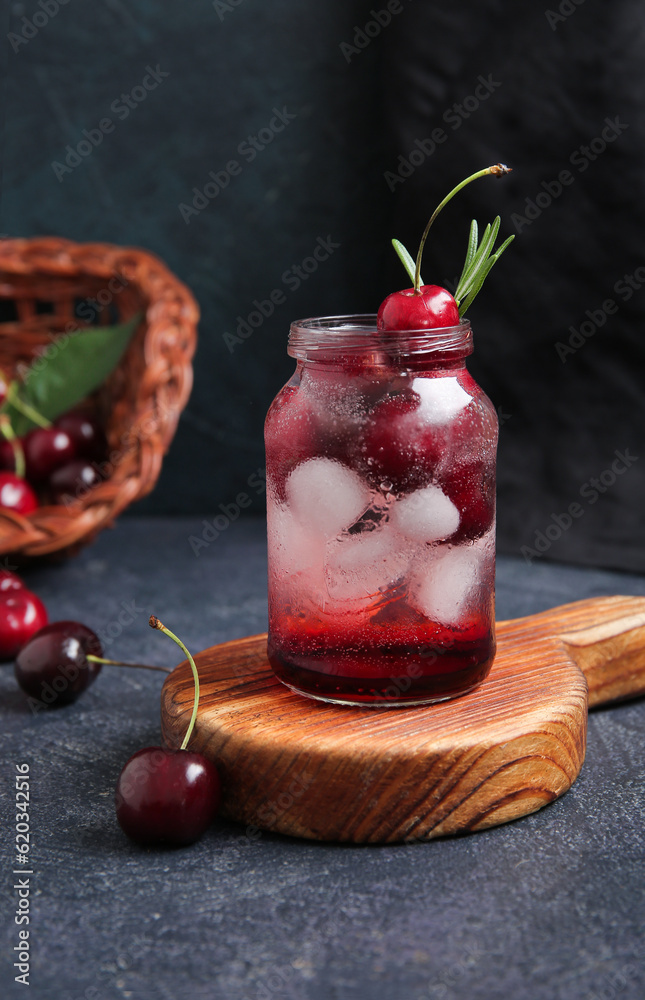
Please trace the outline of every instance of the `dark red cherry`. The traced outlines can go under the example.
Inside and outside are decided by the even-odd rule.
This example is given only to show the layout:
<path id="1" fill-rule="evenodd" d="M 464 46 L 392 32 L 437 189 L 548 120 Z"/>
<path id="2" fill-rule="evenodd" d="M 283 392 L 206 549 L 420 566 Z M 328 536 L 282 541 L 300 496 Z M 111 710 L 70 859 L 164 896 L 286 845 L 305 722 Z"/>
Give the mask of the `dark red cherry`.
<path id="1" fill-rule="evenodd" d="M 95 486 L 103 480 L 93 465 L 86 461 L 76 460 L 55 470 L 50 477 L 49 485 L 53 503 L 69 505 L 82 498 Z"/>
<path id="2" fill-rule="evenodd" d="M 265 446 L 271 462 L 272 476 L 279 498 L 283 501 L 286 480 L 292 470 L 299 462 L 315 456 L 319 447 L 319 434 L 313 409 L 297 386 L 287 384 L 273 402 L 267 415 L 265 426 Z"/>
<path id="3" fill-rule="evenodd" d="M 475 461 L 466 464 L 455 466 L 448 475 L 444 476 L 441 485 L 447 495 L 458 509 L 460 514 L 459 530 L 451 540 L 456 544 L 464 540 L 471 540 L 480 537 L 492 526 L 495 514 L 495 472 L 493 464 Z"/>
<path id="4" fill-rule="evenodd" d="M 0 406 L 2 406 L 6 399 L 8 391 L 8 385 L 4 373 L 0 370 Z"/>
<path id="5" fill-rule="evenodd" d="M 47 480 L 54 470 L 72 460 L 76 455 L 76 446 L 67 432 L 56 427 L 49 428 L 37 428 L 25 436 L 23 443 L 26 465 L 26 475 L 31 482 L 38 483 Z"/>
<path id="6" fill-rule="evenodd" d="M 15 456 L 13 448 L 8 440 L 4 439 L 0 439 L 0 469 L 15 471 Z"/>
<path id="7" fill-rule="evenodd" d="M 56 419 L 55 426 L 59 429 L 66 432 L 74 443 L 77 457 L 97 460 L 103 458 L 107 449 L 107 443 L 104 431 L 97 420 L 79 411 L 71 411 Z"/>
<path id="8" fill-rule="evenodd" d="M 39 506 L 37 497 L 27 482 L 11 472 L 0 472 L 0 507 L 8 508 L 24 515 L 33 512 Z"/>
<path id="9" fill-rule="evenodd" d="M 377 316 L 377 328 L 381 331 L 405 331 L 456 326 L 460 324 L 459 309 L 453 296 L 444 288 L 434 285 L 422 285 L 418 293 L 412 288 L 392 293 L 383 302 L 379 308 Z"/>
<path id="10" fill-rule="evenodd" d="M 37 596 L 30 591 L 23 587 L 22 589 L 6 590 L 0 592 L 0 660 L 4 661 L 13 659 L 37 631 L 47 624 L 48 618 L 46 608 Z"/>
<path id="11" fill-rule="evenodd" d="M 431 479 L 442 453 L 441 443 L 434 429 L 426 425 L 419 410 L 421 400 L 419 395 L 410 388 L 388 395 L 376 405 L 366 420 L 358 446 L 361 460 L 371 481 L 376 485 L 389 484 L 392 492 L 401 492 L 421 486 Z"/>
<path id="12" fill-rule="evenodd" d="M 9 570 L 4 570 L 0 570 L 0 594 L 3 594 L 7 592 L 26 589 L 24 583 L 21 578 Z"/>
<path id="13" fill-rule="evenodd" d="M 219 805 L 220 793 L 220 781 L 215 765 L 199 753 L 187 750 L 175 750 L 164 747 L 147 747 L 136 752 L 125 764 L 118 779 L 115 797 L 117 819 L 122 829 L 131 839 L 144 846 L 162 845 L 175 846 L 189 845 L 199 839 L 214 820 Z"/>
<path id="14" fill-rule="evenodd" d="M 17 681 L 25 693 L 50 707 L 57 707 L 71 703 L 95 680 L 101 669 L 101 665 L 87 660 L 87 654 L 102 657 L 102 649 L 99 639 L 93 631 L 79 622 L 64 620 L 47 625 L 34 634 L 17 656 L 15 670 Z"/>

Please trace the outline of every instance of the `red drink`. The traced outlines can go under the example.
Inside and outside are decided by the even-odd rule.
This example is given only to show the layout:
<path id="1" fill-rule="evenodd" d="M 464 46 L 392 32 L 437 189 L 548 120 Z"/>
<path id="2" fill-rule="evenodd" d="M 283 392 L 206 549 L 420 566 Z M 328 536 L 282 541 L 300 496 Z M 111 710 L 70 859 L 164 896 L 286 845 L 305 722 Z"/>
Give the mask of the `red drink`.
<path id="1" fill-rule="evenodd" d="M 374 317 L 343 317 L 292 324 L 289 353 L 298 359 L 296 372 L 271 405 L 265 426 L 269 557 L 269 659 L 278 678 L 298 693 L 335 702 L 387 706 L 418 704 L 446 699 L 470 691 L 486 676 L 494 657 L 495 462 L 498 418 L 490 402 L 465 369 L 465 358 L 472 350 L 471 326 L 463 320 L 457 327 L 392 334 L 376 332 Z"/>

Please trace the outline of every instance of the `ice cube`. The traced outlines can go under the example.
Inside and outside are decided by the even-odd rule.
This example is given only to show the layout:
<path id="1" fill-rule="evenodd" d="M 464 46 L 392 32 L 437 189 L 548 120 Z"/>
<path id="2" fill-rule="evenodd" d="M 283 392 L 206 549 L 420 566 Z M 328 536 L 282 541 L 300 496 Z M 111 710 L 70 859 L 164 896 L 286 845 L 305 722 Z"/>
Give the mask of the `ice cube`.
<path id="1" fill-rule="evenodd" d="M 299 601 L 306 596 L 326 595 L 324 570 L 325 542 L 319 535 L 308 532 L 286 506 L 268 499 L 267 510 L 267 524 L 269 559 L 269 573 L 274 593 L 282 601 Z"/>
<path id="2" fill-rule="evenodd" d="M 356 534 L 347 534 L 326 543 L 325 574 L 328 594 L 332 600 L 345 601 L 367 601 L 372 602 L 397 583 L 406 570 L 410 559 L 410 547 L 391 526 L 385 525 L 374 530 Z"/>
<path id="3" fill-rule="evenodd" d="M 354 523 L 370 504 L 370 491 L 359 475 L 339 462 L 326 458 L 315 458 L 300 463 L 289 475 L 286 485 L 287 502 L 292 512 L 309 534 L 332 538 Z"/>
<path id="4" fill-rule="evenodd" d="M 392 507 L 390 518 L 395 527 L 407 537 L 420 542 L 433 542 L 450 537 L 458 529 L 460 518 L 459 511 L 450 499 L 437 485 L 430 485 L 414 491 L 396 502 Z"/>
<path id="5" fill-rule="evenodd" d="M 456 377 L 444 377 L 442 378 L 415 378 L 412 383 L 412 388 L 421 398 L 419 413 L 422 419 L 429 424 L 439 426 L 450 422 L 463 409 L 471 402 L 471 397 L 463 388 Z"/>
<path id="6" fill-rule="evenodd" d="M 417 572 L 410 589 L 410 603 L 432 620 L 447 625 L 457 625 L 463 621 L 468 611 L 469 601 L 480 585 L 488 587 L 493 586 L 495 527 L 473 543 L 455 546 L 443 545 L 431 550 L 428 561 Z"/>

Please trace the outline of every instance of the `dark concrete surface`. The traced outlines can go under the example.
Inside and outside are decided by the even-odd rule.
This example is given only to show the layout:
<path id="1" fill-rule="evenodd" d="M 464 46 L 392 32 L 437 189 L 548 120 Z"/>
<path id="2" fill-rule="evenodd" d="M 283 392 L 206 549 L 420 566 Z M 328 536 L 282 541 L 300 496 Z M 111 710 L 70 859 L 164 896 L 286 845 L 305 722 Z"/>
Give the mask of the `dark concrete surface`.
<path id="1" fill-rule="evenodd" d="M 29 764 L 31 788 L 30 996 L 42 1000 L 190 1000 L 437 1000 L 495 1000 L 502 997 L 532 1000 L 637 1000 L 645 991 L 645 947 L 640 936 L 645 914 L 643 895 L 645 711 L 642 701 L 597 711 L 590 716 L 587 759 L 580 777 L 568 795 L 535 815 L 483 833 L 410 846 L 356 847 L 319 844 L 265 834 L 253 841 L 235 824 L 217 823 L 198 845 L 179 851 L 147 852 L 129 843 L 118 828 L 112 806 L 113 788 L 121 766 L 133 750 L 158 740 L 161 675 L 107 668 L 85 697 L 66 709 L 31 715 L 7 665 L 0 667 L 2 811 L 2 996 L 25 996 L 25 987 L 14 982 L 15 909 L 13 804 L 15 764 Z M 200 520 L 125 519 L 72 562 L 33 570 L 27 580 L 46 602 L 52 618 L 76 617 L 108 637 L 107 654 L 173 666 L 179 659 L 170 641 L 148 629 L 146 618 L 153 611 L 195 649 L 264 629 L 266 616 L 264 523 L 252 520 L 235 523 L 196 558 L 187 539 L 202 530 Z M 645 595 L 645 577 L 502 559 L 498 575 L 498 618 L 516 616 L 587 596 L 617 593 Z"/>

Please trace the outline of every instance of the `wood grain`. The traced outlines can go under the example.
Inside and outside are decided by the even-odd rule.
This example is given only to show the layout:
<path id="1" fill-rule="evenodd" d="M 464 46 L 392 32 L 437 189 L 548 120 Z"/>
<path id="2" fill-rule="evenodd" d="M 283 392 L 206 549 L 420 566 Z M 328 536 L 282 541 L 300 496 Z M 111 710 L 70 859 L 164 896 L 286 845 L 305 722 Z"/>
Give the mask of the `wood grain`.
<path id="1" fill-rule="evenodd" d="M 202 684 L 200 708 L 191 746 L 215 761 L 224 781 L 223 814 L 249 826 L 307 838 L 362 843 L 387 843 L 418 840 L 487 828 L 531 813 L 568 791 L 584 761 L 588 706 L 645 693 L 645 598 L 607 597 L 577 602 L 534 616 L 497 624 L 498 651 L 491 673 L 478 689 L 459 699 L 422 707 L 388 709 L 336 706 L 299 697 L 276 680 L 265 656 L 266 634 L 214 646 L 195 657 Z M 162 729 L 168 745 L 180 745 L 193 707 L 193 684 L 189 666 L 185 661 L 167 678 L 162 693 Z"/>

